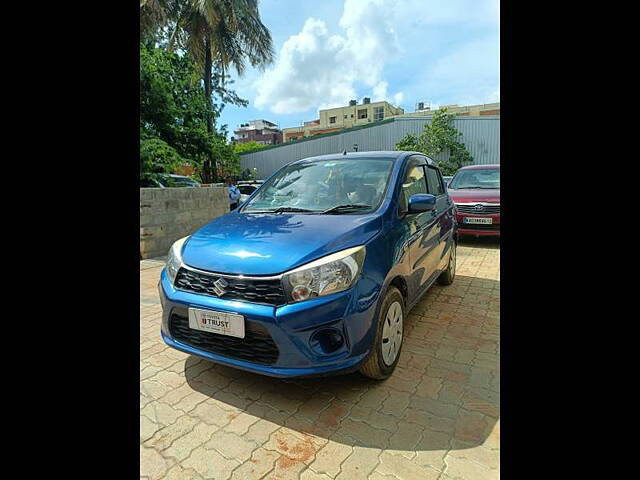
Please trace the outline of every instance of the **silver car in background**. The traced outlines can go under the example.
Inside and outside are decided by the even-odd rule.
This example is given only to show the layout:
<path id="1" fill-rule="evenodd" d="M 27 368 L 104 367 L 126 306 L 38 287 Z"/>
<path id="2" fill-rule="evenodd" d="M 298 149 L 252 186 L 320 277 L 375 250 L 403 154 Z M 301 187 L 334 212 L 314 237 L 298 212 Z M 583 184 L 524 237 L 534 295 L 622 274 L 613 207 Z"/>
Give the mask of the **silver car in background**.
<path id="1" fill-rule="evenodd" d="M 255 181 L 241 181 L 237 182 L 237 186 L 241 194 L 239 201 L 241 204 L 245 202 L 255 190 L 261 186 L 264 180 L 257 180 Z"/>

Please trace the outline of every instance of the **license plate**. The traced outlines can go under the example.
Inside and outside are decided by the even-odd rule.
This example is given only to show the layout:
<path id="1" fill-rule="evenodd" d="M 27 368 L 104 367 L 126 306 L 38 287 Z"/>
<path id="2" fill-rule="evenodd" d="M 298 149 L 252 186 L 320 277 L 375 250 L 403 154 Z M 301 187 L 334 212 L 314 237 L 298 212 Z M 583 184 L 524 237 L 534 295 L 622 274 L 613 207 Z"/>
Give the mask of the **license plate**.
<path id="1" fill-rule="evenodd" d="M 464 217 L 463 222 L 463 223 L 468 224 L 492 224 L 492 218 L 480 218 L 468 217 Z"/>
<path id="2" fill-rule="evenodd" d="M 189 327 L 196 330 L 241 338 L 245 338 L 245 327 L 244 316 L 235 314 L 194 308 L 189 308 Z"/>

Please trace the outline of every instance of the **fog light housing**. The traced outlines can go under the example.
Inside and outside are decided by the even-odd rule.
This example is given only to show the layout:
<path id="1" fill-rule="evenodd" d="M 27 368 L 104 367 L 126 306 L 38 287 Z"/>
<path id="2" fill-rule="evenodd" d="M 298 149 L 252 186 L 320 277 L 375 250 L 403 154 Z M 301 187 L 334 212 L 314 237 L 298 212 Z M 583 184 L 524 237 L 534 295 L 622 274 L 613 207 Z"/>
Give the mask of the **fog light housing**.
<path id="1" fill-rule="evenodd" d="M 338 328 L 324 328 L 317 331 L 311 336 L 310 343 L 311 348 L 318 354 L 330 354 L 335 352 L 341 348 L 344 345 L 345 341 L 343 333 Z"/>

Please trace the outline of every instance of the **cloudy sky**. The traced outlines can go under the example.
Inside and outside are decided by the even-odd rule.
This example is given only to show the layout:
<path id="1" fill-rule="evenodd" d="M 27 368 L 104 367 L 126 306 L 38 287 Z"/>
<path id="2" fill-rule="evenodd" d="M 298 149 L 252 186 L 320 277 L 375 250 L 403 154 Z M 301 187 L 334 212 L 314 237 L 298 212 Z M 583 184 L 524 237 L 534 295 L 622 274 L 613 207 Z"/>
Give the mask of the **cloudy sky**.
<path id="1" fill-rule="evenodd" d="M 235 89 L 240 96 L 249 100 L 248 108 L 226 105 L 218 124 L 228 124 L 230 135 L 243 122 L 263 118 L 279 124 L 281 128 L 295 126 L 318 117 L 318 109 L 348 104 L 349 99 L 361 99 L 367 95 L 374 101 L 384 99 L 411 112 L 420 100 L 435 106 L 447 104 L 475 104 L 499 101 L 499 0 L 260 0 L 259 6 L 263 22 L 272 32 L 276 61 L 263 71 L 248 69 L 243 77 L 233 76 Z"/>

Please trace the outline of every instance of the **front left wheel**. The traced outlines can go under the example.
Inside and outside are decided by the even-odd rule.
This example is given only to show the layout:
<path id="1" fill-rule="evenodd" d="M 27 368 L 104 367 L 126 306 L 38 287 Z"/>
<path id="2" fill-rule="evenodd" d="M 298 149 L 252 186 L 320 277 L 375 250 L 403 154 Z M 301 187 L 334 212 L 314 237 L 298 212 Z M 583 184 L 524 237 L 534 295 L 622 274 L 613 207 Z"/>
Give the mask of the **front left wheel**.
<path id="1" fill-rule="evenodd" d="M 396 287 L 390 287 L 387 291 L 379 312 L 377 323 L 376 334 L 370 355 L 360 369 L 361 373 L 370 378 L 381 380 L 388 378 L 394 370 L 398 362 L 402 346 L 404 332 L 403 323 L 405 315 L 404 297 Z"/>

